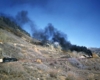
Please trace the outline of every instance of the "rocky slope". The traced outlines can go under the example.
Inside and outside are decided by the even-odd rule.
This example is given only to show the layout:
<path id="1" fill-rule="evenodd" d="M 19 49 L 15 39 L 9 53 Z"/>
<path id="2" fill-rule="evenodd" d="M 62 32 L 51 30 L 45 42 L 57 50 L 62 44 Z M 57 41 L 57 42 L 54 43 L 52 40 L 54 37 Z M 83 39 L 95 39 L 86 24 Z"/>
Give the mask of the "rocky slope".
<path id="1" fill-rule="evenodd" d="M 33 39 L 28 35 L 19 30 L 17 31 L 21 32 L 17 34 L 13 33 L 13 31 L 8 29 L 8 27 L 5 28 L 5 27 L 0 26 L 0 58 L 7 57 L 16 58 L 19 60 L 15 62 L 10 62 L 0 63 L 0 80 L 100 80 L 100 59 L 98 56 L 93 58 L 84 58 L 80 56 L 84 54 L 81 51 L 80 53 L 68 51 L 62 51 L 60 47 L 56 48 L 52 45 L 46 46 L 39 45 L 40 42 L 38 40 L 34 39 Z M 21 36 L 17 35 L 20 34 Z"/>

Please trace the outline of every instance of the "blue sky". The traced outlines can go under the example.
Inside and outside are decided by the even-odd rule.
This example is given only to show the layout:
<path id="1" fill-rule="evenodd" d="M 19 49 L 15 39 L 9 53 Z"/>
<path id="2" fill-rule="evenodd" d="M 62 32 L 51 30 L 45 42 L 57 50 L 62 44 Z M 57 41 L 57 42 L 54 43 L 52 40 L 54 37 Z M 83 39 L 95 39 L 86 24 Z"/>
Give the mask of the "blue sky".
<path id="1" fill-rule="evenodd" d="M 14 16 L 19 12 L 23 10 L 28 11 L 28 17 L 36 24 L 37 28 L 44 28 L 48 23 L 52 23 L 54 27 L 55 27 L 63 32 L 67 34 L 68 38 L 68 39 L 72 44 L 76 44 L 81 46 L 92 47 L 100 47 L 100 36 L 99 38 L 100 32 L 100 0 L 8 0 L 0 0 L 0 8 L 1 6 L 0 12 L 8 14 Z M 27 25 L 25 25 L 24 28 L 25 29 L 29 32 L 30 32 L 30 27 Z"/>

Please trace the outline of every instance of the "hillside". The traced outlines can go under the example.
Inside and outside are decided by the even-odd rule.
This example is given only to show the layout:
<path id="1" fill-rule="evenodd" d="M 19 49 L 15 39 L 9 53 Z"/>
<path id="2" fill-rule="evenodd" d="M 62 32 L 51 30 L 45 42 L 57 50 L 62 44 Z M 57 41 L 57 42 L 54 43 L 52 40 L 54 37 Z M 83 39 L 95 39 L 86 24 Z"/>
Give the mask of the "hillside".
<path id="1" fill-rule="evenodd" d="M 98 54 L 96 55 L 100 56 L 100 48 L 89 48 L 92 52 Z"/>
<path id="2" fill-rule="evenodd" d="M 12 27 L 3 21 L 1 17 L 0 20 L 0 57 L 1 59 L 5 57 L 15 58 L 19 59 L 17 60 L 19 61 L 11 62 L 0 63 L 0 80 L 100 80 L 100 59 L 97 55 L 97 57 L 89 58 L 84 58 L 81 56 L 86 54 L 84 52 L 68 51 L 63 51 L 60 46 L 56 47 L 53 46 L 53 44 L 49 45 L 40 45 L 41 42 L 35 39 L 33 39 L 28 35 L 29 34 L 15 25 L 15 27 L 12 26 Z"/>

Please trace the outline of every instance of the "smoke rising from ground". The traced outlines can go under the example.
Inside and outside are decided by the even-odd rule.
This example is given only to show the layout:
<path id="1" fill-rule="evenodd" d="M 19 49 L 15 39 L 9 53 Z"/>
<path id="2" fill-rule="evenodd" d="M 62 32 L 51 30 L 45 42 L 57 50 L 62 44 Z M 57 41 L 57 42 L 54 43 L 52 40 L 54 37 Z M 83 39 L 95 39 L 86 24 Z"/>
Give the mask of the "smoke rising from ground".
<path id="1" fill-rule="evenodd" d="M 36 24 L 35 26 L 34 21 L 31 20 L 28 16 L 28 11 L 21 10 L 23 11 L 18 12 L 15 18 L 17 23 L 18 24 L 22 27 L 26 24 L 28 24 L 27 28 L 29 28 L 30 27 L 33 33 L 34 32 L 36 31 Z"/>
<path id="2" fill-rule="evenodd" d="M 67 35 L 62 32 L 58 30 L 50 23 L 43 29 L 37 29 L 35 24 L 34 23 L 28 16 L 28 12 L 26 11 L 20 11 L 20 13 L 19 11 L 15 17 L 15 22 L 17 22 L 17 24 L 21 26 L 23 28 L 24 25 L 27 24 L 28 24 L 27 28 L 29 28 L 30 26 L 32 33 L 29 34 L 33 34 L 32 37 L 37 39 L 43 42 L 44 43 L 46 43 L 48 41 L 55 42 L 59 42 L 59 43 L 62 47 L 66 49 L 70 47 L 71 43 L 67 40 Z"/>
<path id="3" fill-rule="evenodd" d="M 26 27 L 29 28 L 30 26 L 32 33 L 30 34 L 33 34 L 32 37 L 37 39 L 41 41 L 43 42 L 41 43 L 45 43 L 49 41 L 53 42 L 57 42 L 61 45 L 62 49 L 67 50 L 71 49 L 69 50 L 73 51 L 74 51 L 74 50 L 78 52 L 82 51 L 86 53 L 90 56 L 92 56 L 92 54 L 90 50 L 89 50 L 85 47 L 74 45 L 71 44 L 67 39 L 67 35 L 62 32 L 58 30 L 50 23 L 43 29 L 37 29 L 35 24 L 34 23 L 28 16 L 28 12 L 26 11 L 22 11 L 18 12 L 18 13 L 15 18 L 9 16 L 10 19 L 6 20 L 5 18 L 5 21 L 8 25 L 8 22 L 11 24 L 9 20 L 16 20 L 14 21 L 18 23 L 17 24 L 21 26 L 21 27 L 26 24 L 28 24 L 30 25 Z M 3 14 L 1 15 L 7 17 L 7 15 Z"/>
<path id="4" fill-rule="evenodd" d="M 28 16 L 28 12 L 26 11 L 20 11 L 22 12 L 18 12 L 16 16 L 16 20 L 19 25 L 22 25 L 31 21 L 28 17 L 27 14 Z"/>
<path id="5" fill-rule="evenodd" d="M 64 49 L 69 49 L 71 45 L 71 44 L 67 39 L 67 35 L 60 31 L 55 28 L 52 24 L 47 24 L 49 25 L 42 30 L 40 30 L 36 32 L 33 34 L 33 38 L 39 39 L 40 40 L 45 43 L 45 42 L 49 41 L 54 42 L 58 42 L 63 48 Z"/>

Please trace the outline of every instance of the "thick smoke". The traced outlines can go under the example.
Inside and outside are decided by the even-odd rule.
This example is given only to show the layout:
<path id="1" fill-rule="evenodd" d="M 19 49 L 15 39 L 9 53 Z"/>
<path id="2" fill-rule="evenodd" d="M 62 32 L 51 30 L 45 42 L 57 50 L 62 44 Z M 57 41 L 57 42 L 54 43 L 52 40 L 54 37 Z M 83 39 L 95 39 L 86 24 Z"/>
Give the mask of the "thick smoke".
<path id="1" fill-rule="evenodd" d="M 22 12 L 18 12 L 16 16 L 16 20 L 19 25 L 22 25 L 31 21 L 28 17 L 27 14 L 28 16 L 28 12 L 26 11 L 20 11 Z"/>
<path id="2" fill-rule="evenodd" d="M 34 32 L 36 31 L 36 26 L 35 28 L 36 24 L 35 26 L 34 21 L 31 20 L 28 16 L 28 11 L 21 11 L 19 12 L 18 12 L 16 16 L 16 20 L 17 24 L 19 24 L 22 28 L 25 24 L 29 24 L 28 25 L 27 27 L 30 27 L 33 33 Z M 31 32 L 31 34 L 32 34 L 32 33 Z"/>
<path id="3" fill-rule="evenodd" d="M 48 24 L 48 26 L 43 29 L 45 30 L 39 30 L 33 34 L 33 38 L 35 38 L 41 41 L 42 41 L 43 44 L 47 43 L 49 41 L 54 42 L 58 42 L 61 46 L 63 50 L 68 50 L 80 52 L 84 52 L 90 56 L 92 56 L 92 52 L 88 49 L 86 47 L 74 45 L 70 43 L 67 39 L 67 35 L 60 31 L 55 28 L 52 24 Z"/>
<path id="4" fill-rule="evenodd" d="M 13 21 L 18 25 L 22 27 L 24 24 L 29 23 L 31 22 L 32 24 L 31 20 L 28 18 L 27 14 L 28 16 L 28 12 L 26 11 L 20 11 L 22 12 L 18 12 L 16 16 L 14 17 L 8 14 L 2 13 L 0 13 L 1 18 L 2 17 L 9 18 L 9 20 Z"/>
<path id="5" fill-rule="evenodd" d="M 33 34 L 34 32 L 36 32 L 37 29 L 36 29 L 36 26 L 33 20 L 33 21 L 28 17 L 28 11 L 23 10 L 17 13 L 17 15 L 14 17 L 8 14 L 0 13 L 0 17 L 4 17 L 7 18 L 7 19 L 4 19 L 7 20 L 6 23 L 9 23 L 10 25 L 9 20 L 15 23 L 17 26 L 19 26 L 24 29 L 25 27 L 24 26 L 27 25 L 27 28 L 33 30 L 30 32 L 30 34 Z M 9 20 L 7 20 L 8 18 Z"/>
<path id="6" fill-rule="evenodd" d="M 42 41 L 44 41 L 51 40 L 53 36 L 56 31 L 56 29 L 51 25 L 53 24 L 48 24 L 48 26 L 43 29 L 37 30 L 33 35 L 33 37 Z"/>
<path id="7" fill-rule="evenodd" d="M 67 35 L 62 32 L 59 31 L 55 28 L 54 27 L 52 24 L 48 24 L 48 26 L 43 29 L 45 30 L 40 30 L 36 32 L 33 34 L 33 38 L 36 38 L 40 40 L 44 43 L 46 43 L 48 41 L 54 42 L 58 42 L 63 48 L 63 49 L 67 49 L 66 50 L 70 48 L 71 44 L 67 39 Z"/>
<path id="8" fill-rule="evenodd" d="M 36 29 L 36 27 L 34 23 L 28 16 L 28 12 L 26 11 L 20 11 L 22 12 L 18 12 L 18 15 L 17 13 L 15 20 L 14 18 L 9 16 L 10 20 L 12 20 L 11 19 L 16 21 L 19 25 L 23 26 L 25 24 L 29 24 L 28 28 L 29 27 L 30 27 L 32 31 L 32 35 L 33 33 L 32 37 L 37 39 L 41 41 L 42 41 L 43 44 L 49 42 L 47 41 L 53 42 L 57 42 L 61 45 L 62 49 L 67 50 L 71 49 L 69 50 L 73 51 L 74 51 L 74 50 L 78 52 L 80 52 L 81 51 L 86 53 L 90 56 L 92 56 L 92 52 L 85 47 L 74 45 L 71 44 L 67 39 L 67 35 L 60 31 L 55 28 L 52 24 L 48 24 L 48 26 L 46 26 L 43 30 L 39 29 L 40 30 Z M 5 19 L 5 21 L 8 25 L 8 23 L 11 24 L 10 26 L 13 24 L 9 22 L 9 20 Z M 0 14 L 6 17 L 8 15 L 2 14 Z"/>
<path id="9" fill-rule="evenodd" d="M 52 39 L 55 43 L 55 41 L 59 42 L 59 43 L 62 47 L 64 49 L 69 49 L 71 45 L 71 44 L 67 39 L 67 35 L 62 32 L 58 31 L 55 33 L 54 34 Z"/>

